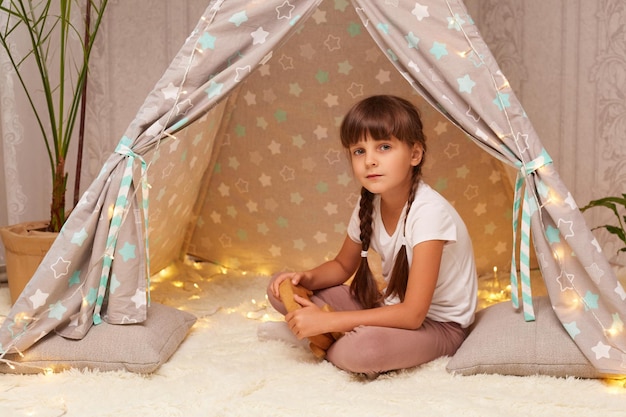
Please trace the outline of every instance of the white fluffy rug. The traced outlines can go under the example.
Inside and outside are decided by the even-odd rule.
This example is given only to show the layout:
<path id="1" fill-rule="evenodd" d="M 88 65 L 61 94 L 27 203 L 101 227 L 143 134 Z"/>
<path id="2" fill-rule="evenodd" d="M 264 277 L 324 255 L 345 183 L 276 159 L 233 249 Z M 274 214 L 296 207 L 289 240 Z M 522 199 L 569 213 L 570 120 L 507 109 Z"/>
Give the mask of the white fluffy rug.
<path id="1" fill-rule="evenodd" d="M 279 316 L 266 305 L 264 296 L 267 278 L 247 277 L 235 274 L 223 275 L 202 271 L 198 274 L 178 274 L 174 276 L 155 283 L 152 295 L 154 300 L 193 312 L 200 318 L 174 356 L 153 374 L 147 376 L 123 372 L 90 372 L 74 370 L 52 375 L 0 375 L 0 416 L 70 416 L 74 417 L 123 416 L 211 417 L 228 416 L 376 416 L 494 416 L 605 417 L 626 415 L 626 388 L 595 380 L 560 379 L 549 377 L 522 377 L 483 375 L 467 377 L 449 375 L 445 369 L 447 357 L 417 368 L 388 374 L 370 381 L 342 372 L 328 363 L 317 361 L 308 350 L 278 341 L 258 341 L 257 329 L 262 320 L 278 320 Z M 0 314 L 6 315 L 9 309 L 8 290 L 4 286 L 0 291 Z"/>

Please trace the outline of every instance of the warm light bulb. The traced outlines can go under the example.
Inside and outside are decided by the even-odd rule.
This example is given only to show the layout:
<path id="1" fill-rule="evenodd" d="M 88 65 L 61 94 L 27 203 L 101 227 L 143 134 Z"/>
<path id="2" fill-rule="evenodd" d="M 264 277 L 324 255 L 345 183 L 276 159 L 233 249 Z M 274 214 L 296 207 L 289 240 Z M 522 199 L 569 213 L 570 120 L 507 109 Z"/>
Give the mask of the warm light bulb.
<path id="1" fill-rule="evenodd" d="M 606 332 L 609 337 L 613 337 L 619 334 L 620 332 L 621 331 L 614 327 L 610 327 Z"/>
<path id="2" fill-rule="evenodd" d="M 556 247 L 554 250 L 554 255 L 555 259 L 559 262 L 563 259 L 564 255 L 564 251 L 562 247 Z"/>
<path id="3" fill-rule="evenodd" d="M 581 305 L 582 304 L 579 298 L 574 294 L 569 300 L 569 306 L 573 309 L 578 309 Z"/>

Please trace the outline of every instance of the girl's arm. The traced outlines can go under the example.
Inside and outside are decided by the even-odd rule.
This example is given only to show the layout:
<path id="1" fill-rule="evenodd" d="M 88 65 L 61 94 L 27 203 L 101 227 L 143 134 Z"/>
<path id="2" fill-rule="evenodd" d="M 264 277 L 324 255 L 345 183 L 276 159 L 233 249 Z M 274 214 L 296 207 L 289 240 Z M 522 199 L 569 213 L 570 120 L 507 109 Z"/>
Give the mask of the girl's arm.
<path id="1" fill-rule="evenodd" d="M 335 258 L 322 264 L 311 270 L 306 272 L 300 284 L 309 289 L 316 290 L 338 285 L 345 283 L 354 273 L 358 266 L 360 260 L 361 244 L 352 241 L 347 235 L 340 250 Z"/>
<path id="2" fill-rule="evenodd" d="M 286 319 L 291 329 L 298 338 L 302 338 L 329 332 L 347 332 L 360 325 L 391 327 L 409 329 L 416 329 L 421 326 L 429 309 L 439 273 L 440 264 L 445 241 L 433 240 L 420 243 L 413 248 L 413 259 L 409 274 L 405 298 L 402 303 L 365 310 L 336 312 L 324 312 L 312 303 L 297 296 L 296 301 L 305 307 L 288 314 Z"/>
<path id="3" fill-rule="evenodd" d="M 289 272 L 281 274 L 272 282 L 272 293 L 278 298 L 280 298 L 278 289 L 281 282 L 287 279 L 291 279 L 294 285 L 299 284 L 308 289 L 315 290 L 326 288 L 342 284 L 348 280 L 353 275 L 357 268 L 360 260 L 361 245 L 356 243 L 346 236 L 343 245 L 335 258 L 322 264 L 311 270 L 300 272 Z"/>

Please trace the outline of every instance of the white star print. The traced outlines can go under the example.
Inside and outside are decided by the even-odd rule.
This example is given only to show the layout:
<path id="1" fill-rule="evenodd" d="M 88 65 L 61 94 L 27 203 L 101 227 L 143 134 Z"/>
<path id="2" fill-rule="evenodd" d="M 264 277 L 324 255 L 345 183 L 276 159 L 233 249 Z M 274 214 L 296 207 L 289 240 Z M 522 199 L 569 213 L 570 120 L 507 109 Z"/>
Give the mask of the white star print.
<path id="1" fill-rule="evenodd" d="M 594 238 L 591 243 L 596 249 L 598 253 L 601 253 L 602 251 L 601 247 L 598 241 Z"/>
<path id="2" fill-rule="evenodd" d="M 610 358 L 610 350 L 612 348 L 608 345 L 603 344 L 600 340 L 593 348 L 590 349 L 596 354 L 596 359 L 606 358 Z"/>
<path id="3" fill-rule="evenodd" d="M 558 224 L 559 229 L 567 227 L 569 228 L 569 232 L 566 234 L 564 234 L 564 238 L 575 236 L 575 234 L 573 230 L 573 222 L 571 221 L 566 221 L 562 219 L 559 219 Z"/>
<path id="4" fill-rule="evenodd" d="M 620 282 L 617 282 L 617 285 L 614 291 L 619 295 L 622 300 L 626 300 L 626 292 L 622 286 Z"/>
<path id="5" fill-rule="evenodd" d="M 253 39 L 253 45 L 261 44 L 265 43 L 266 39 L 269 34 L 270 33 L 266 31 L 261 27 L 258 28 L 258 29 L 251 33 L 251 35 Z"/>
<path id="6" fill-rule="evenodd" d="M 174 86 L 173 83 L 170 82 L 167 87 L 164 88 L 160 91 L 163 93 L 164 99 L 165 100 L 175 99 L 178 93 L 178 87 Z"/>
<path id="7" fill-rule="evenodd" d="M 248 66 L 236 68 L 236 73 L 235 82 L 239 82 L 243 80 L 251 71 L 251 68 L 248 64 Z"/>
<path id="8" fill-rule="evenodd" d="M 270 254 L 274 257 L 279 257 L 281 254 L 281 248 L 274 245 L 273 245 L 269 248 Z"/>
<path id="9" fill-rule="evenodd" d="M 259 177 L 259 181 L 263 187 L 266 187 L 271 186 L 271 177 L 264 173 Z"/>
<path id="10" fill-rule="evenodd" d="M 565 200 L 564 200 L 567 205 L 573 210 L 576 208 L 576 204 L 574 199 L 572 195 L 568 191 L 568 194 Z"/>
<path id="11" fill-rule="evenodd" d="M 599 284 L 601 280 L 601 278 L 604 274 L 604 271 L 600 269 L 598 265 L 594 263 L 590 266 L 585 268 L 588 273 L 594 282 L 594 283 Z"/>
<path id="12" fill-rule="evenodd" d="M 49 294 L 43 292 L 39 289 L 38 288 L 34 295 L 30 296 L 29 299 L 31 301 L 33 310 L 34 309 L 38 309 L 37 308 L 45 304 Z"/>
<path id="13" fill-rule="evenodd" d="M 130 299 L 135 303 L 135 307 L 138 309 L 143 306 L 146 305 L 146 296 L 145 291 L 143 291 L 139 289 L 137 289 L 135 295 Z"/>
<path id="14" fill-rule="evenodd" d="M 68 274 L 69 270 L 69 265 L 70 267 L 71 263 L 72 262 L 64 260 L 62 257 L 59 257 L 55 263 L 51 266 L 51 268 L 54 274 L 54 278 L 57 279 Z"/>
<path id="15" fill-rule="evenodd" d="M 421 4 L 416 2 L 414 8 L 411 13 L 412 14 L 416 17 L 418 21 L 422 21 L 425 18 L 430 16 L 428 12 L 428 6 L 421 5 Z"/>

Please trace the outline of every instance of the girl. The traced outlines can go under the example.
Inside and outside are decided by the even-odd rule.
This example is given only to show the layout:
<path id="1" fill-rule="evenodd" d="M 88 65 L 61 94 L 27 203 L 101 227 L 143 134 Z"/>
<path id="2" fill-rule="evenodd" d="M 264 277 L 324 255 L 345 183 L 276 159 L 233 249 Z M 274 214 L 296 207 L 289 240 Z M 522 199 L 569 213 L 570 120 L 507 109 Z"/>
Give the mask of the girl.
<path id="1" fill-rule="evenodd" d="M 374 375 L 386 371 L 417 366 L 442 356 L 454 354 L 465 338 L 468 326 L 473 322 L 476 304 L 477 281 L 471 241 L 463 221 L 452 206 L 441 196 L 421 180 L 421 169 L 426 151 L 426 144 L 418 111 L 410 102 L 398 97 L 382 95 L 370 97 L 356 104 L 345 116 L 340 129 L 341 143 L 349 152 L 353 173 L 362 185 L 360 202 L 353 212 L 344 243 L 335 258 L 308 271 L 280 273 L 272 279 L 267 290 L 270 303 L 281 313 L 286 314 L 278 289 L 281 282 L 288 279 L 312 291 L 311 302 L 295 295 L 294 300 L 304 307 L 286 315 L 285 319 L 291 331 L 299 339 L 325 333 L 346 332 L 327 350 L 326 359 L 345 371 Z M 367 254 L 371 248 L 382 258 L 382 270 L 385 286 L 380 291 L 368 265 Z M 329 304 L 335 311 L 326 312 L 319 307 Z M 344 284 L 354 273 L 354 277 L 349 286 Z"/>

